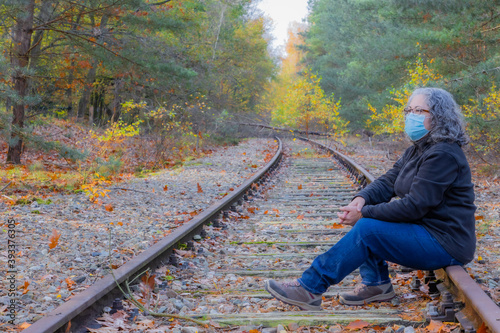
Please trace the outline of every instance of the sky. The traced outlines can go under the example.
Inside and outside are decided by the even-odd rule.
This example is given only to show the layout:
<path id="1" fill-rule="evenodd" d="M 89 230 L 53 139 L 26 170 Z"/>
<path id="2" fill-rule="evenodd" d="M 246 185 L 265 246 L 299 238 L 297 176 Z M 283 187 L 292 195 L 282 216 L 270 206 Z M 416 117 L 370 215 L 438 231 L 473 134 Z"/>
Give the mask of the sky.
<path id="1" fill-rule="evenodd" d="M 261 0 L 257 7 L 264 11 L 266 15 L 272 18 L 274 25 L 274 35 L 275 37 L 274 46 L 285 45 L 285 41 L 287 38 L 287 30 L 290 22 L 296 21 L 301 22 L 307 15 L 307 0 Z"/>

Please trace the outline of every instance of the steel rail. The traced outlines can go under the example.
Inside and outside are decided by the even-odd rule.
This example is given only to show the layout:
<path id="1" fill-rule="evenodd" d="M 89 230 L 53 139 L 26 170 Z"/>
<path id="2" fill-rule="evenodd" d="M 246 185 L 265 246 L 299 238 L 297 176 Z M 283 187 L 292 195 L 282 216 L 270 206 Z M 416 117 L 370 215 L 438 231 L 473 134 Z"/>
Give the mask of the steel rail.
<path id="1" fill-rule="evenodd" d="M 167 261 L 169 256 L 175 247 L 191 239 L 202 230 L 203 226 L 218 217 L 220 212 L 231 208 L 234 203 L 241 199 L 248 193 L 252 192 L 255 183 L 262 183 L 279 164 L 282 158 L 283 152 L 281 139 L 276 138 L 278 145 L 275 155 L 269 162 L 230 194 L 213 204 L 190 221 L 174 230 L 173 232 L 114 271 L 116 281 L 110 273 L 86 289 L 41 318 L 23 331 L 23 333 L 48 333 L 69 331 L 74 332 L 86 331 L 85 327 L 88 323 L 90 318 L 95 318 L 101 311 L 104 306 L 109 306 L 116 297 L 123 296 L 117 286 L 117 282 L 123 286 L 128 279 L 143 272 L 148 268 L 154 269 Z"/>
<path id="2" fill-rule="evenodd" d="M 481 288 L 461 266 L 448 266 L 448 267 L 437 270 L 436 275 L 443 283 L 447 290 L 454 295 L 454 301 L 452 305 L 458 304 L 464 307 L 461 311 L 456 311 L 454 308 L 450 309 L 464 328 L 466 333 L 470 333 L 474 332 L 484 325 L 484 330 L 494 333 L 500 333 L 500 308 Z M 359 183 L 362 188 L 376 179 L 369 172 L 351 159 L 346 156 L 319 142 L 301 137 L 300 139 L 310 142 L 333 155 L 339 162 Z"/>
<path id="3" fill-rule="evenodd" d="M 484 324 L 486 331 L 494 333 L 500 333 L 500 308 L 493 301 L 470 276 L 462 266 L 450 266 L 436 271 L 436 276 L 442 280 L 445 286 L 454 296 L 454 302 L 460 304 L 465 307 L 457 313 L 457 318 L 464 328 L 466 333 L 470 333 L 476 331 Z"/>
<path id="4" fill-rule="evenodd" d="M 319 142 L 302 137 L 299 138 L 299 139 L 310 142 L 314 144 L 320 148 L 327 151 L 335 157 L 335 158 L 354 179 L 361 187 L 364 187 L 375 180 L 375 177 L 369 173 L 366 169 L 345 155 Z"/>

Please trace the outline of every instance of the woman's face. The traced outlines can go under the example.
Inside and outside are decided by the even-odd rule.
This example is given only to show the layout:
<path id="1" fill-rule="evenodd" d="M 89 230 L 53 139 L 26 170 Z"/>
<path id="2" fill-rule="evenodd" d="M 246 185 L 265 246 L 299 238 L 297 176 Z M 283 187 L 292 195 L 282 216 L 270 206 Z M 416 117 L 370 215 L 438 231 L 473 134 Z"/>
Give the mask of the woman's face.
<path id="1" fill-rule="evenodd" d="M 425 96 L 423 95 L 415 95 L 411 100 L 411 102 L 407 105 L 413 109 L 420 109 L 429 110 L 430 108 L 426 102 L 425 101 Z M 424 126 L 427 130 L 431 130 L 431 118 L 432 116 L 430 112 L 424 112 L 421 114 L 425 115 Z"/>

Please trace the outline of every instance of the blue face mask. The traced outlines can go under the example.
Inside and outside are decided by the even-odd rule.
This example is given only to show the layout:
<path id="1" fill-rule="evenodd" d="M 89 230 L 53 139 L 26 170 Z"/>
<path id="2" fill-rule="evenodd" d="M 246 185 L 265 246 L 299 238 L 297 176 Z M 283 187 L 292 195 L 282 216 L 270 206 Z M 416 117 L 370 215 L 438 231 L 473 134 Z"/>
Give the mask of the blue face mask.
<path id="1" fill-rule="evenodd" d="M 412 141 L 416 141 L 420 139 L 426 135 L 429 131 L 424 126 L 425 115 L 418 115 L 413 113 L 409 113 L 405 118 L 405 131 L 408 135 Z"/>

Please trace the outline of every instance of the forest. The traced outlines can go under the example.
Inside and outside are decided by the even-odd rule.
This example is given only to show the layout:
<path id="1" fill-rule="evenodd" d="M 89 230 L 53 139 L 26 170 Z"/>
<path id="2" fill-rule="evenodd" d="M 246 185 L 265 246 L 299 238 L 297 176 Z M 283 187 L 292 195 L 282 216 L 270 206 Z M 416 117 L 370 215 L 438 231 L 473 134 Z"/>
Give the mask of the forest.
<path id="1" fill-rule="evenodd" d="M 279 83 L 273 83 L 274 95 L 268 102 L 268 111 L 273 114 L 275 121 L 306 127 L 306 123 L 311 122 L 327 131 L 339 133 L 364 133 L 368 135 L 400 135 L 403 131 L 403 109 L 411 92 L 417 87 L 434 86 L 443 88 L 451 92 L 461 107 L 466 120 L 473 150 L 489 163 L 498 163 L 499 141 L 499 102 L 498 87 L 500 64 L 499 51 L 500 9 L 498 1 L 446 0 L 441 1 L 413 0 L 383 0 L 379 1 L 363 0 L 346 1 L 340 0 L 310 0 L 310 11 L 307 24 L 297 24 L 291 31 L 293 43 L 287 46 L 290 57 L 284 60 Z M 329 115 L 335 119 L 327 119 L 319 108 L 310 108 L 315 111 L 305 112 L 312 104 L 310 95 L 318 91 L 326 97 L 319 99 L 331 103 Z M 300 97 L 293 97 L 299 80 L 313 85 Z M 292 105 L 299 105 L 298 110 L 293 109 Z M 297 98 L 293 103 L 290 99 Z"/>
<path id="2" fill-rule="evenodd" d="M 243 113 L 252 111 L 275 68 L 275 63 L 267 51 L 265 20 L 260 16 L 252 14 L 250 1 L 146 1 L 142 0 L 66 1 L 13 0 L 2 2 L 0 9 L 2 38 L 0 46 L 3 55 L 0 62 L 3 136 L 9 143 L 6 161 L 19 164 L 24 144 L 40 148 L 65 150 L 61 146 L 34 135 L 30 129 L 34 123 L 46 121 L 44 117 L 70 120 L 96 128 L 114 128 L 119 132 L 130 126 L 146 135 L 181 138 L 223 126 L 226 118 L 235 110 Z M 64 153 L 72 159 L 78 158 L 69 148 Z"/>
<path id="3" fill-rule="evenodd" d="M 3 164 L 28 166 L 33 170 L 50 168 L 45 161 L 37 161 L 37 153 L 53 154 L 53 165 L 87 171 L 77 183 L 82 184 L 102 181 L 132 165 L 137 170 L 169 166 L 186 157 L 200 152 L 204 145 L 236 142 L 240 136 L 255 135 L 255 128 L 239 126 L 243 123 L 255 123 L 325 133 L 340 141 L 347 135 L 376 136 L 401 139 L 403 131 L 403 109 L 411 90 L 421 86 L 438 86 L 450 91 L 462 108 L 474 152 L 494 169 L 498 169 L 500 96 L 499 90 L 500 50 L 500 1 L 455 0 L 309 0 L 308 20 L 290 25 L 288 42 L 284 50 L 272 48 L 272 20 L 257 8 L 258 0 L 3 0 L 0 6 L 0 51 L 0 126 Z"/>

